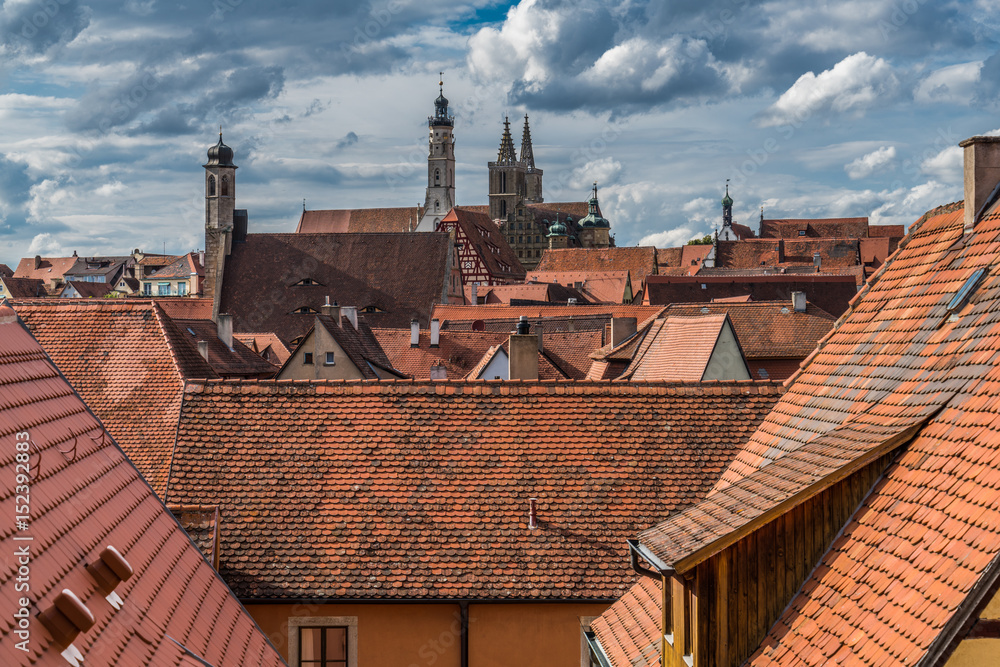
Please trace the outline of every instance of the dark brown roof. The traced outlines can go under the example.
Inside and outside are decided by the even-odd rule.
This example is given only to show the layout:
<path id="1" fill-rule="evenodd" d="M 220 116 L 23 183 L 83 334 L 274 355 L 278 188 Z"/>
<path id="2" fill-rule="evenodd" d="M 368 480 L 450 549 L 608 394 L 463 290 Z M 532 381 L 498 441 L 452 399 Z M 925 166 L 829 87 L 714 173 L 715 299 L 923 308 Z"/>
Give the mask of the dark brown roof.
<path id="1" fill-rule="evenodd" d="M 178 258 L 166 266 L 157 270 L 146 276 L 146 278 L 151 280 L 162 279 L 178 279 L 189 278 L 193 275 L 204 276 L 204 268 L 199 262 L 199 257 L 197 253 L 190 253 Z"/>
<path id="2" fill-rule="evenodd" d="M 234 335 L 231 350 L 218 336 L 218 327 L 212 320 L 174 319 L 173 322 L 180 335 L 174 339 L 187 347 L 187 355 L 198 354 L 198 343 L 203 341 L 208 343 L 208 354 L 207 363 L 218 377 L 270 379 L 278 370 L 278 366 L 267 361 L 248 347 Z"/>
<path id="3" fill-rule="evenodd" d="M 395 208 L 382 208 L 302 211 L 296 233 L 388 233 L 409 232 L 416 228 L 423 215 L 424 207 L 399 207 Z"/>
<path id="4" fill-rule="evenodd" d="M 45 288 L 45 281 L 34 278 L 24 278 L 0 277 L 5 287 L 11 298 L 34 298 L 47 296 L 47 292 Z"/>
<path id="5" fill-rule="evenodd" d="M 0 493 L 14 510 L 15 480 L 16 441 L 24 441 L 30 470 L 30 514 L 15 535 L 12 515 L 3 539 L 11 555 L 23 544 L 30 552 L 30 589 L 14 589 L 14 556 L 9 556 L 2 576 L 5 616 L 1 623 L 0 664 L 62 666 L 69 664 L 60 654 L 67 644 L 58 644 L 36 615 L 54 610 L 56 598 L 66 590 L 78 597 L 94 620 L 93 626 L 69 639 L 89 665 L 226 666 L 276 666 L 285 664 L 270 642 L 135 469 L 98 420 L 58 372 L 40 346 L 18 322 L 11 308 L 0 307 L 0 420 L 8 444 L 0 453 L 0 464 L 12 473 L 0 480 Z M 120 611 L 110 604 L 88 567 L 102 561 L 101 555 L 110 545 L 121 554 L 133 572 L 113 590 L 124 605 Z M 20 597 L 28 598 L 31 633 L 27 653 L 17 649 L 14 632 Z M 29 441 L 14 438 L 17 431 L 28 433 Z"/>
<path id="6" fill-rule="evenodd" d="M 13 270 L 5 264 L 0 263 L 0 277 L 13 277 Z"/>
<path id="7" fill-rule="evenodd" d="M 366 322 L 359 320 L 357 329 L 355 329 L 350 319 L 341 315 L 339 324 L 333 317 L 321 315 L 315 319 L 334 339 L 366 379 L 379 379 L 378 375 L 369 364 L 373 364 L 382 369 L 388 371 L 394 370 L 393 363 L 388 357 L 376 338 L 372 330 Z"/>
<path id="8" fill-rule="evenodd" d="M 749 383 L 611 385 L 605 382 L 266 382 L 198 382 L 187 386 L 167 501 L 176 504 L 219 503 L 223 522 L 220 571 L 241 599 L 465 599 L 607 600 L 622 594 L 627 586 L 625 539 L 666 511 L 691 503 L 705 492 L 740 443 L 770 409 L 782 390 L 776 385 Z M 528 498 L 538 498 L 539 529 L 528 529 Z"/>
<path id="9" fill-rule="evenodd" d="M 904 225 L 869 225 L 868 230 L 868 234 L 869 238 L 886 237 L 900 239 L 905 235 Z"/>
<path id="10" fill-rule="evenodd" d="M 327 297 L 340 304 L 357 306 L 368 323 L 374 326 L 407 327 L 413 317 L 427 323 L 434 304 L 442 300 L 449 276 L 451 246 L 447 233 L 363 234 L 249 234 L 244 243 L 233 243 L 231 255 L 226 259 L 220 311 L 233 314 L 234 330 L 243 332 L 272 331 L 287 343 L 307 332 Z M 297 284 L 306 278 L 317 284 L 307 286 Z M 303 308 L 311 310 L 302 314 L 293 312 Z"/>
<path id="11" fill-rule="evenodd" d="M 761 223 L 760 238 L 796 238 L 801 236 L 839 238 L 863 238 L 869 236 L 869 226 L 867 217 L 851 218 L 805 219 L 764 219 Z"/>
<path id="12" fill-rule="evenodd" d="M 441 224 L 452 222 L 461 227 L 466 237 L 486 266 L 490 274 L 499 280 L 512 281 L 523 280 L 525 272 L 513 249 L 509 245 L 506 238 L 487 214 L 456 206 L 442 219 Z M 509 267 L 505 271 L 504 266 Z"/>
<path id="13" fill-rule="evenodd" d="M 97 299 L 106 297 L 116 287 L 112 284 L 94 282 L 74 281 L 67 281 L 62 293 L 65 293 L 68 287 L 72 286 L 79 298 L 93 298 Z"/>
<path id="14" fill-rule="evenodd" d="M 535 270 L 540 272 L 561 271 L 588 272 L 619 271 L 629 271 L 633 282 L 633 289 L 637 289 L 636 284 L 645 280 L 646 276 L 657 274 L 657 250 L 653 247 L 613 247 L 609 248 L 573 248 L 550 250 L 544 250 L 540 261 Z"/>

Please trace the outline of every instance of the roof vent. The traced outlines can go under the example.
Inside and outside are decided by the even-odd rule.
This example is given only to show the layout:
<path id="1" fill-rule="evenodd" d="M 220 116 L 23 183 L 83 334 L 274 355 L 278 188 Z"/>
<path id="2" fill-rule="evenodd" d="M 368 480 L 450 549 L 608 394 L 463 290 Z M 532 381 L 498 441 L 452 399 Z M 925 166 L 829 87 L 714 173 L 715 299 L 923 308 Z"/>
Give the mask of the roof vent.
<path id="1" fill-rule="evenodd" d="M 516 334 L 521 335 L 526 335 L 530 333 L 530 325 L 527 316 L 521 315 L 517 324 Z"/>
<path id="2" fill-rule="evenodd" d="M 64 649 L 63 653 L 65 658 L 67 652 L 77 660 L 66 659 L 73 664 L 82 663 L 83 656 L 72 645 L 73 640 L 82 632 L 88 631 L 96 623 L 93 615 L 83 602 L 70 589 L 64 589 L 55 598 L 52 605 L 40 613 L 38 617 L 42 624 L 51 634 L 55 643 Z"/>
<path id="3" fill-rule="evenodd" d="M 538 529 L 537 516 L 537 498 L 529 498 L 529 529 Z"/>
<path id="4" fill-rule="evenodd" d="M 706 314 L 710 313 L 710 309 L 706 306 L 703 306 L 700 310 L 700 311 L 702 314 Z"/>
<path id="5" fill-rule="evenodd" d="M 122 599 L 114 591 L 119 584 L 131 578 L 134 572 L 132 567 L 116 548 L 109 545 L 102 550 L 97 561 L 85 567 L 98 583 L 101 589 L 105 593 L 107 601 L 116 609 L 120 609 L 123 603 Z"/>

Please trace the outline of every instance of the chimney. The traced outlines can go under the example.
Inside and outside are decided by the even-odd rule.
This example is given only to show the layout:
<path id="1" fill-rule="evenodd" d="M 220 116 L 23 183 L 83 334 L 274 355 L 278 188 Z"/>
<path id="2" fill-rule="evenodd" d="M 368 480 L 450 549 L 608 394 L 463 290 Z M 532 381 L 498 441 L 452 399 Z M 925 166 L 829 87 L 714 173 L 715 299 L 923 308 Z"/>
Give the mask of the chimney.
<path id="1" fill-rule="evenodd" d="M 540 353 L 544 351 L 543 330 L 543 325 L 540 321 L 536 326 L 536 331 L 538 342 L 538 352 Z"/>
<path id="2" fill-rule="evenodd" d="M 777 251 L 778 257 L 777 262 L 782 264 L 785 260 L 785 256 L 784 239 L 779 237 L 777 247 Z"/>
<path id="3" fill-rule="evenodd" d="M 430 325 L 430 348 L 438 348 L 440 339 L 440 321 L 436 318 L 432 318 Z"/>
<path id="4" fill-rule="evenodd" d="M 538 526 L 537 521 L 537 498 L 529 498 L 529 529 L 537 529 Z"/>
<path id="5" fill-rule="evenodd" d="M 813 264 L 815 268 L 816 273 L 819 273 L 821 271 L 822 261 L 819 251 L 815 251 L 813 255 Z"/>
<path id="6" fill-rule="evenodd" d="M 69 647 L 80 633 L 88 631 L 95 623 L 95 619 L 92 613 L 76 594 L 68 589 L 63 589 L 54 599 L 52 605 L 48 607 L 38 614 L 38 618 L 51 635 L 58 646 L 65 649 Z"/>
<path id="7" fill-rule="evenodd" d="M 517 326 L 516 333 L 511 334 L 509 340 L 509 369 L 508 376 L 510 380 L 538 380 L 538 338 L 530 333 L 530 326 L 526 316 L 521 316 Z"/>
<path id="8" fill-rule="evenodd" d="M 799 291 L 792 291 L 791 294 L 793 308 L 794 312 L 806 312 L 806 296 L 805 292 Z"/>
<path id="9" fill-rule="evenodd" d="M 411 319 L 411 339 L 410 344 L 411 348 L 419 347 L 419 340 L 420 332 L 419 321 L 416 319 Z"/>
<path id="10" fill-rule="evenodd" d="M 577 298 L 575 297 L 568 297 L 567 304 L 568 305 L 572 306 L 573 305 L 577 305 Z"/>
<path id="11" fill-rule="evenodd" d="M 204 267 L 205 263 L 205 252 L 206 251 L 202 250 L 198 252 L 198 262 L 201 267 Z"/>
<path id="12" fill-rule="evenodd" d="M 349 320 L 356 331 L 358 328 L 358 321 L 357 306 L 344 306 L 340 308 L 341 314 Z"/>
<path id="13" fill-rule="evenodd" d="M 447 380 L 447 369 L 444 365 L 440 363 L 436 363 L 430 367 L 430 380 Z"/>
<path id="14" fill-rule="evenodd" d="M 232 318 L 230 314 L 220 313 L 217 318 L 217 327 L 218 337 L 231 351 L 233 348 L 233 331 Z"/>
<path id="15" fill-rule="evenodd" d="M 478 285 L 475 283 L 471 285 L 471 300 L 470 298 L 471 305 L 478 305 Z"/>
<path id="16" fill-rule="evenodd" d="M 198 342 L 198 352 L 207 362 L 208 358 L 208 342 L 203 340 Z"/>
<path id="17" fill-rule="evenodd" d="M 325 303 L 321 308 L 322 314 L 331 317 L 338 326 L 342 326 L 341 317 L 341 310 L 336 301 L 331 305 L 329 296 L 326 296 Z"/>
<path id="18" fill-rule="evenodd" d="M 983 208 L 1000 181 L 1000 137 L 988 136 L 976 136 L 965 140 L 958 145 L 964 149 L 964 232 L 971 232 Z"/>
<path id="19" fill-rule="evenodd" d="M 611 323 L 611 343 L 613 347 L 618 345 L 637 332 L 637 318 L 632 317 L 628 318 L 612 318 Z"/>
<path id="20" fill-rule="evenodd" d="M 33 263 L 33 267 L 36 271 L 37 270 L 41 268 L 41 258 L 38 254 L 34 258 Z"/>

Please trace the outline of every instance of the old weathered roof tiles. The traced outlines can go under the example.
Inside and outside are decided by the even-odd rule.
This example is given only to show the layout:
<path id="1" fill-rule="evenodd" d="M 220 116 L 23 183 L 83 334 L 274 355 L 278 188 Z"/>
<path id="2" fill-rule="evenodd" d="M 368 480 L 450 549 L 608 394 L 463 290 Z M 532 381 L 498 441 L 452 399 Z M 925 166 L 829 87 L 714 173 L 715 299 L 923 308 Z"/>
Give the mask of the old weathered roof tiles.
<path id="1" fill-rule="evenodd" d="M 55 599 L 66 589 L 79 598 L 95 622 L 88 630 L 64 637 L 81 653 L 85 665 L 233 665 L 277 666 L 285 664 L 269 641 L 94 416 L 19 322 L 10 307 L 0 307 L 0 437 L 6 445 L 0 451 L 0 467 L 9 472 L 0 483 L 0 497 L 12 513 L 0 526 L 6 556 L 0 566 L 0 596 L 7 611 L 0 620 L 0 664 L 60 666 L 71 664 L 60 655 L 67 644 L 59 644 L 37 615 L 53 610 Z M 124 605 L 117 611 L 88 569 L 108 546 L 116 548 L 133 572 L 113 588 Z M 16 644 L 26 638 L 15 635 L 20 598 L 27 598 L 29 637 L 22 652 Z M 28 508 L 21 526 L 14 523 L 15 494 L 26 494 L 17 485 L 30 487 Z M 19 562 L 13 555 L 21 548 L 27 549 L 28 589 L 17 583 Z M 15 462 L 26 467 L 28 482 L 15 480 Z M 14 461 L 21 452 L 15 443 L 24 442 L 27 461 Z"/>
<path id="2" fill-rule="evenodd" d="M 591 623 L 591 628 L 610 662 L 615 667 L 633 666 L 658 667 L 660 663 L 661 584 L 659 580 L 647 577 L 643 577 L 600 617 Z"/>
<path id="3" fill-rule="evenodd" d="M 221 571 L 242 599 L 611 599 L 629 584 L 622 576 L 624 539 L 667 509 L 688 504 L 706 490 L 739 441 L 761 420 L 782 391 L 776 385 L 745 383 L 615 385 L 579 382 L 210 382 L 187 385 L 167 500 L 178 504 L 219 503 L 223 517 Z M 528 529 L 528 498 L 538 498 L 539 530 Z"/>
<path id="4" fill-rule="evenodd" d="M 634 283 L 639 283 L 649 275 L 657 273 L 656 247 L 644 247 L 575 248 L 547 250 L 543 251 L 541 260 L 535 270 L 543 272 L 560 272 L 564 271 L 583 272 L 628 271 Z"/>

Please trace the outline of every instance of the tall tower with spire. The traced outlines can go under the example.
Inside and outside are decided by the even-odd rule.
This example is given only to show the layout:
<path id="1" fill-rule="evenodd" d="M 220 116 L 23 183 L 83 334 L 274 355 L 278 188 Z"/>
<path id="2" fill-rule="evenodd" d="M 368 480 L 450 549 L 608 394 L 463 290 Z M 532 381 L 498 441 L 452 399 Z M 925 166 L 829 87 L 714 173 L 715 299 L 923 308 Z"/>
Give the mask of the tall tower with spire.
<path id="1" fill-rule="evenodd" d="M 429 135 L 428 176 L 423 216 L 417 226 L 417 231 L 435 231 L 438 223 L 455 205 L 455 161 L 453 128 L 454 130 L 454 117 L 449 114 L 448 101 L 443 94 L 443 72 L 439 81 L 439 95 L 435 102 L 435 114 L 428 117 Z"/>
<path id="2" fill-rule="evenodd" d="M 726 193 L 722 200 L 723 214 L 723 223 L 722 228 L 718 234 L 718 239 L 724 241 L 739 240 L 733 228 L 732 212 L 733 200 L 729 193 L 728 186 L 728 180 L 727 178 Z"/>
<path id="3" fill-rule="evenodd" d="M 208 160 L 204 166 L 205 172 L 205 280 L 203 291 L 204 297 L 213 299 L 212 319 L 216 318 L 218 314 L 225 261 L 231 250 L 235 211 L 235 172 L 237 167 L 233 162 L 234 150 L 223 143 L 221 128 L 218 143 L 208 149 Z"/>
<path id="4" fill-rule="evenodd" d="M 528 117 L 526 113 L 524 120 L 521 149 L 521 161 L 524 165 L 525 169 L 525 183 L 526 191 L 525 200 L 534 203 L 538 203 L 543 202 L 542 177 L 543 171 L 535 167 Z"/>
<path id="5" fill-rule="evenodd" d="M 511 216 L 520 216 L 519 209 L 523 208 L 523 201 L 526 196 L 525 167 L 523 162 L 518 161 L 509 127 L 509 119 L 505 117 L 503 130 L 497 160 L 488 164 L 489 172 L 489 216 L 495 220 L 506 220 Z"/>

